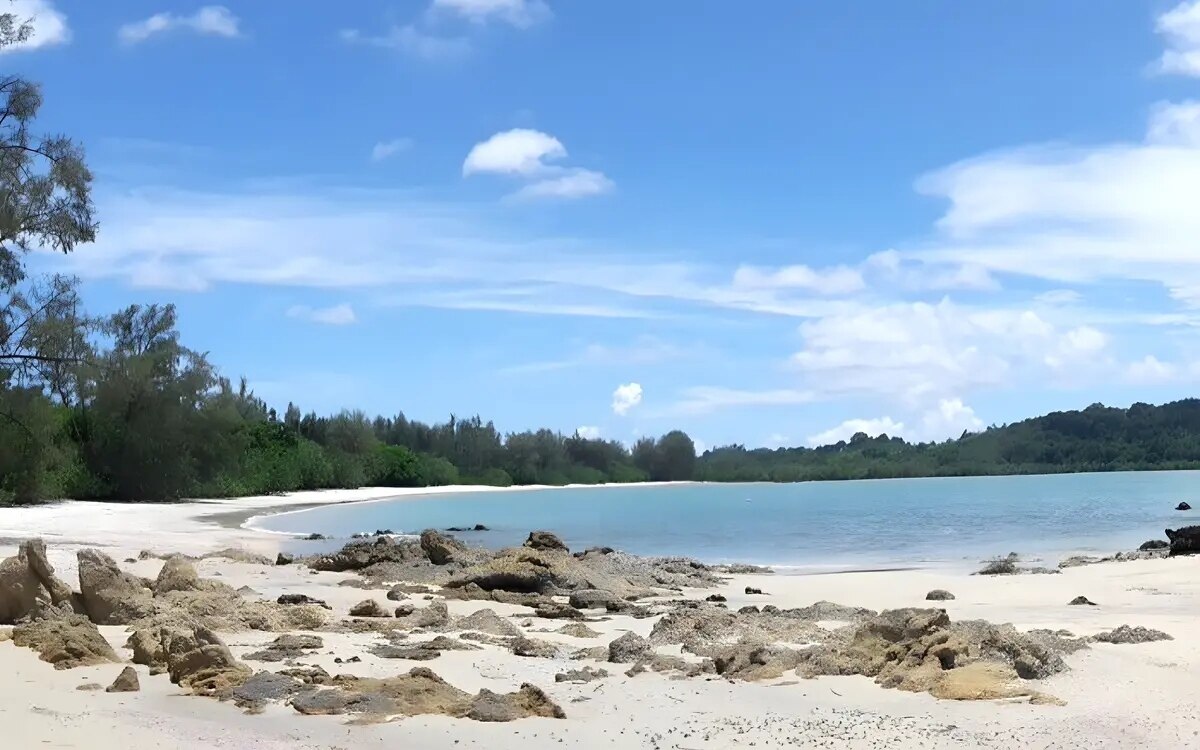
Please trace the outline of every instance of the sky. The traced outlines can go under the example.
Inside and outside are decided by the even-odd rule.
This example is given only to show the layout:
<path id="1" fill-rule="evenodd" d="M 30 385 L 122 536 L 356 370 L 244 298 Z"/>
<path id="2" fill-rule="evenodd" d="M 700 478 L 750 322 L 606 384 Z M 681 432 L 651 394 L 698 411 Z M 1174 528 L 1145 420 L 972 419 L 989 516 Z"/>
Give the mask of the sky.
<path id="1" fill-rule="evenodd" d="M 218 5 L 164 0 L 11 0 L 11 11 L 33 19 L 33 37 L 0 53 L 0 66 L 41 83 L 45 100 L 38 127 L 77 139 L 94 171 L 99 238 L 68 256 L 37 253 L 35 270 L 78 275 L 88 309 L 99 312 L 151 301 L 177 304 L 183 340 L 280 409 L 289 401 L 324 414 L 349 407 L 425 420 L 480 414 L 506 432 L 541 427 L 623 441 L 684 428 L 701 447 L 815 445 L 864 432 L 933 441 L 1055 410 L 1193 397 L 1200 368 L 1200 0 L 818 2 L 701 0 L 362 0 L 335 8 L 307 0 L 249 0 Z"/>

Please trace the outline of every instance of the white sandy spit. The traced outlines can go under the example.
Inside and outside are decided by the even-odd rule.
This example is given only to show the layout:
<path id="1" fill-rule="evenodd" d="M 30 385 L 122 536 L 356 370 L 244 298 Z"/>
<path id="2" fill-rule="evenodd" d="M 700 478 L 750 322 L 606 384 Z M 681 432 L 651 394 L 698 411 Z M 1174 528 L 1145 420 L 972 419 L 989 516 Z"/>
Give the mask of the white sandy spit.
<path id="1" fill-rule="evenodd" d="M 718 678 L 675 679 L 650 672 L 631 678 L 610 664 L 611 678 L 587 684 L 554 683 L 554 673 L 579 667 L 582 662 L 521 658 L 499 649 L 447 653 L 424 664 L 461 689 L 507 692 L 528 681 L 542 688 L 567 712 L 566 720 L 528 719 L 502 725 L 438 717 L 417 717 L 380 725 L 350 726 L 343 717 L 310 717 L 276 705 L 261 715 L 246 715 L 230 704 L 185 695 L 163 675 L 153 677 L 140 665 L 141 693 L 77 692 L 83 682 L 110 683 L 122 667 L 113 665 L 56 671 L 28 649 L 0 642 L 0 747 L 111 750 L 134 748 L 340 749 L 361 748 L 648 748 L 686 750 L 726 748 L 1115 748 L 1200 746 L 1200 627 L 1200 559 L 1176 558 L 1074 567 L 1059 575 L 979 577 L 944 571 L 898 571 L 806 576 L 734 576 L 719 588 L 731 608 L 769 603 L 785 609 L 824 600 L 876 609 L 925 606 L 925 592 L 939 587 L 955 593 L 956 600 L 939 603 L 954 620 L 976 618 L 1028 628 L 1063 628 L 1085 636 L 1128 623 L 1170 632 L 1176 640 L 1138 645 L 1101 644 L 1066 657 L 1071 670 L 1039 682 L 1037 688 L 1066 702 L 1061 706 L 1009 702 L 958 702 L 882 688 L 863 676 L 735 684 Z M 20 538 L 43 536 L 61 578 L 75 584 L 74 553 L 83 546 L 98 546 L 117 561 L 135 557 L 141 549 L 196 554 L 232 546 L 273 555 L 283 537 L 214 521 L 224 514 L 320 503 L 352 502 L 413 494 L 393 489 L 365 489 L 168 505 L 135 505 L 71 502 L 34 508 L 0 509 L 0 558 L 14 554 Z M 365 597 L 384 601 L 384 592 L 337 585 L 351 574 L 312 573 L 298 566 L 268 566 L 207 558 L 196 565 L 200 573 L 236 587 L 249 586 L 269 599 L 286 592 L 302 592 L 327 601 L 338 615 Z M 375 676 L 399 675 L 417 664 L 373 657 L 365 650 L 378 636 L 322 633 L 327 646 L 311 660 L 330 671 Z M 605 644 L 627 630 L 647 635 L 656 620 L 618 616 L 588 624 L 602 636 L 585 640 L 538 632 L 536 637 L 583 647 Z M 522 624 L 529 610 L 491 603 L 450 601 L 451 613 L 462 615 L 487 607 Z M 242 656 L 275 636 L 264 632 L 225 635 L 235 655 Z M 142 576 L 155 576 L 161 560 L 124 563 L 122 568 Z M 104 634 L 124 656 L 125 628 L 103 627 Z M 333 659 L 362 654 L 363 663 L 343 666 Z M 561 625 L 561 621 L 535 620 L 526 631 Z M 1101 606 L 1065 606 L 1080 594 Z M 764 597 L 743 594 L 747 584 L 765 590 Z M 686 592 L 701 599 L 713 590 Z"/>

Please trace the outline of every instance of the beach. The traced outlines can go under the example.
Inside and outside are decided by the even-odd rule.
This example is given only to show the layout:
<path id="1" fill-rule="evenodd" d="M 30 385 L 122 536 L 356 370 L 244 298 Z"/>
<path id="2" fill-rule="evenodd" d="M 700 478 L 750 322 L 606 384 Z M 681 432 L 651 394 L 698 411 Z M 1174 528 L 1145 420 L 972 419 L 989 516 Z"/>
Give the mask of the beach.
<path id="1" fill-rule="evenodd" d="M 302 716 L 280 701 L 248 714 L 231 703 L 195 696 L 139 664 L 140 692 L 77 691 L 81 683 L 110 684 L 123 666 L 115 663 L 56 670 L 31 649 L 0 642 L 0 716 L 12 747 L 117 748 L 334 748 L 389 747 L 586 748 L 873 747 L 1120 748 L 1162 743 L 1193 744 L 1200 712 L 1200 690 L 1192 676 L 1200 665 L 1200 635 L 1193 626 L 1200 602 L 1199 559 L 1177 556 L 1070 567 L 1055 575 L 976 576 L 946 570 L 898 570 L 817 575 L 734 574 L 707 588 L 685 588 L 660 600 L 721 598 L 731 614 L 743 607 L 801 608 L 823 601 L 870 610 L 941 607 L 952 621 L 975 620 L 1089 636 L 1127 624 L 1163 631 L 1174 640 L 1131 644 L 1096 643 L 1063 656 L 1067 670 L 1026 682 L 1054 700 L 941 700 L 926 692 L 888 689 L 865 675 L 803 678 L 792 672 L 751 681 L 710 674 L 687 675 L 650 670 L 627 677 L 625 665 L 571 657 L 571 651 L 602 647 L 628 632 L 649 637 L 663 614 L 588 611 L 585 624 L 595 635 L 582 638 L 555 632 L 566 620 L 537 617 L 523 604 L 442 597 L 444 590 L 404 600 L 419 611 L 443 600 L 452 621 L 487 608 L 526 635 L 559 647 L 555 655 L 534 659 L 485 642 L 473 650 L 449 650 L 420 663 L 374 656 L 381 630 L 344 628 L 319 631 L 323 646 L 299 660 L 334 674 L 384 678 L 424 665 L 461 691 L 508 693 L 529 682 L 563 710 L 565 719 L 531 718 L 496 724 L 442 715 L 416 715 L 382 723 L 354 723 L 352 715 Z M 139 553 L 202 555 L 231 547 L 273 558 L 289 538 L 244 527 L 246 519 L 273 511 L 401 496 L 396 489 L 365 489 L 160 505 L 67 502 L 45 506 L 0 510 L 0 557 L 13 557 L 21 540 L 38 536 L 46 541 L 47 557 L 62 580 L 77 586 L 77 551 L 95 546 L 135 576 L 155 579 L 164 560 Z M 319 571 L 303 566 L 207 557 L 192 561 L 198 575 L 271 602 L 282 594 L 303 593 L 326 602 L 335 621 L 366 598 L 394 607 L 387 595 L 393 581 L 368 581 L 351 571 Z M 278 637 L 277 631 L 219 632 L 234 656 L 242 660 Z M 610 676 L 585 683 L 556 682 L 555 675 L 583 666 L 606 669 Z M 127 626 L 100 624 L 100 633 L 127 662 Z M 953 601 L 925 601 L 934 588 L 953 592 Z M 664 657 L 680 655 L 679 646 L 655 646 Z M 1079 595 L 1098 606 L 1068 606 Z"/>

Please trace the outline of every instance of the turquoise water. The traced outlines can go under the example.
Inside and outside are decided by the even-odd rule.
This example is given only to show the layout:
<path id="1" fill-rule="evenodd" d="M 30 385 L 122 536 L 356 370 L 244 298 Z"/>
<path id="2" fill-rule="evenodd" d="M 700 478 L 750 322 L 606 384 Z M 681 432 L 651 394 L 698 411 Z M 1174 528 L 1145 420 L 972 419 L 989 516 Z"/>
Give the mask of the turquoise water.
<path id="1" fill-rule="evenodd" d="M 399 533 L 484 523 L 491 531 L 460 534 L 464 540 L 493 548 L 521 543 L 530 529 L 548 529 L 560 534 L 572 549 L 606 545 L 638 554 L 686 555 L 710 562 L 745 562 L 812 570 L 907 566 L 972 565 L 980 559 L 1015 551 L 1025 557 L 1053 562 L 1070 553 L 1105 553 L 1134 548 L 1147 539 L 1164 538 L 1163 529 L 1196 523 L 1193 514 L 1172 510 L 1183 499 L 1200 508 L 1200 471 L 916 479 L 786 484 L 738 484 L 579 488 L 451 495 L 320 508 L 269 517 L 255 524 L 265 530 L 346 537 L 355 532 L 389 528 Z"/>

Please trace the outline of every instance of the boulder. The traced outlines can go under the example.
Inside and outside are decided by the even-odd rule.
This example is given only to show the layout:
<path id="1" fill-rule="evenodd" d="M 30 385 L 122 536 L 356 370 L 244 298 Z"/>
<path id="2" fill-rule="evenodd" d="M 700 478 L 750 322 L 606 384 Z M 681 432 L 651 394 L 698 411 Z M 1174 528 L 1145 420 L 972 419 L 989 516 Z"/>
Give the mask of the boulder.
<path id="1" fill-rule="evenodd" d="M 324 601 L 316 599 L 304 594 L 290 593 L 292 594 L 281 594 L 277 599 L 277 603 L 281 605 L 314 605 L 319 606 L 327 610 L 332 608 Z"/>
<path id="2" fill-rule="evenodd" d="M 1176 506 L 1175 510 L 1180 511 L 1189 511 L 1193 508 L 1185 501 L 1180 503 Z"/>
<path id="3" fill-rule="evenodd" d="M 336 553 L 310 559 L 307 565 L 314 570 L 332 572 L 358 571 L 376 565 L 387 563 L 402 563 L 411 562 L 419 556 L 424 559 L 425 554 L 420 545 L 407 540 L 398 541 L 390 537 L 383 536 L 372 540 L 356 540 L 349 543 Z"/>
<path id="4" fill-rule="evenodd" d="M 109 693 L 126 692 L 136 692 L 140 691 L 140 682 L 136 670 L 130 666 L 126 666 L 111 685 L 105 691 Z"/>
<path id="5" fill-rule="evenodd" d="M 1139 546 L 1138 551 L 1146 551 L 1168 549 L 1170 548 L 1170 543 L 1165 540 L 1149 540 L 1143 543 Z"/>
<path id="6" fill-rule="evenodd" d="M 800 660 L 800 655 L 797 651 L 772 644 L 765 644 L 744 641 L 725 649 L 714 655 L 713 662 L 716 673 L 730 679 L 738 679 L 748 681 L 776 679 L 788 671 L 796 668 Z"/>
<path id="7" fill-rule="evenodd" d="M 94 623 L 102 625 L 125 625 L 152 615 L 155 610 L 152 594 L 141 579 L 121 571 L 113 559 L 96 549 L 85 549 L 78 552 L 78 568 L 82 605 L 87 615 Z"/>
<path id="8" fill-rule="evenodd" d="M 1172 556 L 1186 554 L 1193 554 L 1200 553 L 1200 526 L 1188 526 L 1176 530 L 1168 529 L 1164 531 L 1169 541 L 1169 554 Z"/>
<path id="9" fill-rule="evenodd" d="M 451 624 L 455 630 L 468 631 L 503 637 L 517 637 L 521 635 L 521 630 L 508 620 L 501 617 L 489 609 L 481 609 L 465 617 L 457 619 Z"/>
<path id="10" fill-rule="evenodd" d="M 37 620 L 25 625 L 14 628 L 12 638 L 14 645 L 30 648 L 39 652 L 41 660 L 51 663 L 58 670 L 109 663 L 118 663 L 120 659 L 92 622 L 82 615 L 68 614 Z"/>
<path id="11" fill-rule="evenodd" d="M 764 593 L 761 589 L 747 586 L 744 592 L 747 595 L 764 595 Z"/>
<path id="12" fill-rule="evenodd" d="M 594 589 L 586 589 L 571 592 L 569 598 L 569 606 L 578 609 L 607 609 L 611 603 L 623 604 L 624 600 L 609 591 Z"/>
<path id="13" fill-rule="evenodd" d="M 1140 626 L 1132 627 L 1128 625 L 1123 625 L 1113 630 L 1100 633 L 1095 636 L 1093 640 L 1113 644 L 1136 644 L 1174 639 L 1169 634 Z"/>
<path id="14" fill-rule="evenodd" d="M 651 648 L 650 641 L 630 631 L 610 642 L 608 649 L 608 661 L 612 663 L 634 663 L 647 654 Z"/>
<path id="15" fill-rule="evenodd" d="M 955 595 L 948 591 L 940 589 L 935 589 L 928 592 L 925 599 L 929 601 L 947 601 L 955 599 Z"/>
<path id="16" fill-rule="evenodd" d="M 54 569 L 48 561 L 44 542 L 40 539 L 30 539 L 19 545 L 18 555 L 0 562 L 0 624 L 10 624 L 27 617 L 46 604 L 74 609 L 74 596 L 69 586 L 56 577 Z"/>
<path id="17" fill-rule="evenodd" d="M 467 718 L 483 722 L 504 722 L 533 717 L 564 719 L 566 713 L 539 688 L 525 682 L 516 693 L 500 694 L 484 689 L 472 700 L 466 714 Z"/>
<path id="18" fill-rule="evenodd" d="M 593 630 L 583 623 L 569 623 L 557 629 L 555 632 L 577 638 L 596 638 L 602 635 L 598 632 Z"/>
<path id="19" fill-rule="evenodd" d="M 706 597 L 705 601 L 712 603 L 723 603 L 727 602 L 727 598 L 723 595 L 719 594 L 712 594 Z"/>
<path id="20" fill-rule="evenodd" d="M 568 604 L 564 604 L 560 602 L 550 599 L 537 605 L 533 612 L 535 616 L 546 619 L 563 619 L 578 620 L 585 619 L 585 615 L 578 609 Z M 613 602 L 610 601 L 605 604 L 606 611 L 613 611 L 612 606 Z"/>
<path id="21" fill-rule="evenodd" d="M 559 537 L 552 533 L 547 531 L 532 531 L 523 546 L 536 550 L 569 552 L 568 548 Z"/>
<path id="22" fill-rule="evenodd" d="M 452 537 L 440 533 L 432 529 L 427 529 L 420 534 L 420 546 L 430 561 L 436 565 L 444 565 L 455 561 L 457 557 L 468 551 L 467 546 Z"/>
<path id="23" fill-rule="evenodd" d="M 292 565 L 296 560 L 293 555 L 281 552 L 277 554 L 275 564 L 278 566 Z"/>
<path id="24" fill-rule="evenodd" d="M 433 590 L 428 586 L 417 584 L 397 584 L 388 591 L 386 598 L 393 601 L 400 601 L 406 599 L 411 595 L 418 594 L 430 594 Z"/>
<path id="25" fill-rule="evenodd" d="M 353 606 L 349 611 L 349 616 L 356 617 L 385 618 L 391 616 L 378 602 L 372 599 L 367 599 Z"/>
<path id="26" fill-rule="evenodd" d="M 1095 602 L 1090 601 L 1087 597 L 1081 595 L 1076 597 L 1069 602 L 1068 601 L 1068 606 L 1081 606 L 1079 605 L 1097 606 Z"/>
<path id="27" fill-rule="evenodd" d="M 303 656 L 306 652 L 323 647 L 323 641 L 319 636 L 299 634 L 285 634 L 279 636 L 265 648 L 256 652 L 245 654 L 244 658 L 248 660 L 271 662 L 281 662 Z"/>
<path id="28" fill-rule="evenodd" d="M 251 676 L 252 672 L 248 667 L 235 659 L 227 647 L 216 634 L 206 628 L 199 627 L 189 630 L 165 630 L 160 632 L 160 646 L 171 682 L 189 689 L 195 694 L 220 695 L 243 683 Z"/>
<path id="29" fill-rule="evenodd" d="M 167 558 L 156 579 L 153 588 L 154 595 L 162 595 L 172 591 L 198 591 L 204 588 L 193 565 L 181 556 L 172 556 Z"/>
<path id="30" fill-rule="evenodd" d="M 535 658 L 554 658 L 558 656 L 559 648 L 556 644 L 547 641 L 520 636 L 512 642 L 510 649 L 513 654 L 517 656 Z"/>

